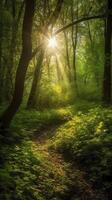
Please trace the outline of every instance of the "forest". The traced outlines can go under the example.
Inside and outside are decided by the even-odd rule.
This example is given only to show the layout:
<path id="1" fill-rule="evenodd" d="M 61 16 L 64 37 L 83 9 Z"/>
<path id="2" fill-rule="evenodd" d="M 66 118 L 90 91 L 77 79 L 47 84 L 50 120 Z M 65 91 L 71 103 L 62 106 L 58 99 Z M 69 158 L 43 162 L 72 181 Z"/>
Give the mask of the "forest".
<path id="1" fill-rule="evenodd" d="M 0 0 L 0 200 L 112 200 L 112 1 L 110 0 L 6 0 Z"/>

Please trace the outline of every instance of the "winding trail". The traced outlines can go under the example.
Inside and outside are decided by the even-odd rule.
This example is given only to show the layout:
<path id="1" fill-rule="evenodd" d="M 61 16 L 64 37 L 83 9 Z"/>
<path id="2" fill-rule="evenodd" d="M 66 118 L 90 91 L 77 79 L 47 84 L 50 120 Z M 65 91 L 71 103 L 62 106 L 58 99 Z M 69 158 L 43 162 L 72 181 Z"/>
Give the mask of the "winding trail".
<path id="1" fill-rule="evenodd" d="M 49 143 L 52 142 L 52 139 L 56 132 L 57 128 L 59 128 L 59 126 L 53 126 L 51 127 L 47 127 L 47 129 L 44 129 L 38 132 L 35 131 L 33 141 L 36 145 L 37 147 L 37 151 L 41 153 L 48 161 L 53 166 L 55 166 L 51 169 L 57 171 L 58 175 L 66 178 L 65 184 L 66 188 L 65 193 L 61 198 L 54 198 L 52 199 L 59 200 L 101 200 L 101 199 L 93 190 L 90 185 L 85 179 L 85 173 L 79 169 L 78 168 L 77 166 L 69 161 L 67 161 L 61 153 L 56 151 L 56 150 L 49 148 Z"/>

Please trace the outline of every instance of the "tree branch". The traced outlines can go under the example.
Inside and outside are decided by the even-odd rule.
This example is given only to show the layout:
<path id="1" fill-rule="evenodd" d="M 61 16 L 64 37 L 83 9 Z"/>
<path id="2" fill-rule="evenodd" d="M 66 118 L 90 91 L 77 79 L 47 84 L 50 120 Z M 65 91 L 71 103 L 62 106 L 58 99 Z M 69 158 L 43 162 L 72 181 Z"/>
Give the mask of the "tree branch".
<path id="1" fill-rule="evenodd" d="M 106 15 L 103 14 L 103 15 L 92 16 L 88 17 L 84 17 L 80 19 L 73 21 L 73 22 L 68 24 L 54 32 L 53 36 L 54 35 L 57 35 L 58 34 L 64 30 L 70 27 L 80 23 L 83 22 L 94 19 L 99 19 L 106 18 Z"/>
<path id="2" fill-rule="evenodd" d="M 83 22 L 94 19 L 105 19 L 106 17 L 106 15 L 104 14 L 100 15 L 93 16 L 85 17 L 84 17 L 80 19 L 76 20 L 71 23 L 70 23 L 63 27 L 59 29 L 53 33 L 54 36 L 58 34 L 64 30 L 70 27 L 80 23 Z M 43 46 L 43 43 L 42 43 L 36 48 L 34 48 L 36 49 L 32 52 L 31 59 L 34 57 L 39 50 L 42 44 Z"/>

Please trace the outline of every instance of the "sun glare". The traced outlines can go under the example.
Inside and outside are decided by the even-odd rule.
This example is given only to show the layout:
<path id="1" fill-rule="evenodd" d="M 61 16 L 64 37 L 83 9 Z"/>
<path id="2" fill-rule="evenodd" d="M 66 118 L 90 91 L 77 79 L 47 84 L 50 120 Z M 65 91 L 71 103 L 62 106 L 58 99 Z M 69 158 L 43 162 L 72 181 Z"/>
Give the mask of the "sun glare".
<path id="1" fill-rule="evenodd" d="M 51 48 L 56 48 L 57 46 L 57 42 L 55 37 L 51 37 L 48 41 L 48 47 Z"/>

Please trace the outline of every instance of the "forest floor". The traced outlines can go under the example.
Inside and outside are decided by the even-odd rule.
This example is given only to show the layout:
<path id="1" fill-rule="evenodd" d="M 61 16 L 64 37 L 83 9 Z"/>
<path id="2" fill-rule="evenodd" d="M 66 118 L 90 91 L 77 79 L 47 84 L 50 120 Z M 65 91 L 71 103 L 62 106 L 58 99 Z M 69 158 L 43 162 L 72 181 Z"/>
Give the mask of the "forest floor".
<path id="1" fill-rule="evenodd" d="M 66 187 L 66 189 L 60 200 L 96 200 L 100 199 L 96 193 L 92 188 L 90 184 L 91 183 L 88 183 L 85 177 L 85 172 L 80 170 L 78 166 L 69 159 L 69 154 L 67 157 L 67 153 L 66 151 L 65 155 L 58 151 L 49 147 L 49 143 L 50 145 L 52 142 L 52 138 L 54 137 L 57 130 L 58 128 L 59 130 L 60 125 L 56 125 L 58 126 L 50 126 L 45 129 L 44 129 L 39 133 L 35 131 L 34 134 L 33 142 L 36 144 L 37 148 L 37 152 L 40 152 L 46 160 L 47 159 L 49 163 L 52 167 L 52 173 L 56 173 L 56 171 L 59 175 L 60 176 L 66 178 L 67 181 L 64 182 L 62 186 L 62 187 Z M 54 197 L 57 199 L 59 198 Z"/>
<path id="2" fill-rule="evenodd" d="M 104 108 L 93 103 L 89 104 L 85 102 L 81 102 L 76 105 L 62 108 L 41 111 L 21 109 L 18 113 L 13 122 L 10 131 L 7 136 L 0 136 L 0 192 L 0 199 L 7 200 L 82 200 L 111 200 L 112 196 L 111 192 L 112 186 L 111 176 L 112 168 L 112 112 L 112 108 Z"/>

